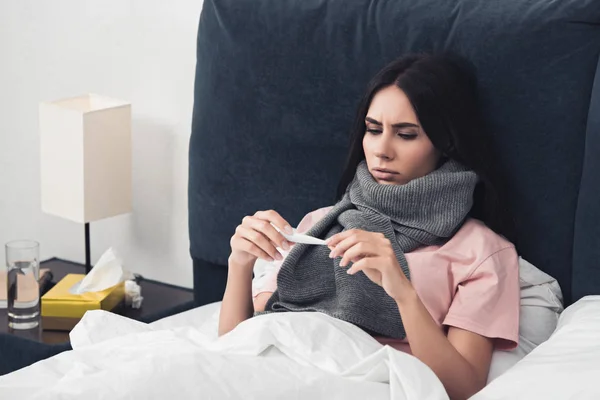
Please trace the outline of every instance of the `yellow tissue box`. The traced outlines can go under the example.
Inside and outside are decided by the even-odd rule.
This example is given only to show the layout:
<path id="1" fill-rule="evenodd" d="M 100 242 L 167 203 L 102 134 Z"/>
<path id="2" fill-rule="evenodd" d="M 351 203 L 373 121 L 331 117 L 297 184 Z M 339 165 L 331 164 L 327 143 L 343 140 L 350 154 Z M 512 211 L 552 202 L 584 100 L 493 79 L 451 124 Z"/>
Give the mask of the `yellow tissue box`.
<path id="1" fill-rule="evenodd" d="M 68 274 L 43 296 L 41 309 L 43 329 L 52 330 L 71 330 L 79 321 L 88 310 L 92 310 L 101 309 L 111 311 L 123 302 L 125 295 L 124 283 L 123 282 L 105 290 L 97 292 L 89 292 L 81 294 L 72 294 L 70 290 L 86 276 L 83 274 Z"/>

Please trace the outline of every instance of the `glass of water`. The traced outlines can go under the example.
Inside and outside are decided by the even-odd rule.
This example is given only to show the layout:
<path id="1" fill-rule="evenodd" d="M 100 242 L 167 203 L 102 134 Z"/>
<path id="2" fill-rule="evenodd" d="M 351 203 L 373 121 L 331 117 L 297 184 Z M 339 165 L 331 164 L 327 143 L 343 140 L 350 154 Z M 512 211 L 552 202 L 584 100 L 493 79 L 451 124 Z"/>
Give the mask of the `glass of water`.
<path id="1" fill-rule="evenodd" d="M 40 322 L 39 276 L 39 243 L 31 240 L 18 240 L 9 242 L 5 246 L 7 273 L 7 300 L 8 322 L 9 328 L 17 330 L 23 330 L 37 328 Z"/>

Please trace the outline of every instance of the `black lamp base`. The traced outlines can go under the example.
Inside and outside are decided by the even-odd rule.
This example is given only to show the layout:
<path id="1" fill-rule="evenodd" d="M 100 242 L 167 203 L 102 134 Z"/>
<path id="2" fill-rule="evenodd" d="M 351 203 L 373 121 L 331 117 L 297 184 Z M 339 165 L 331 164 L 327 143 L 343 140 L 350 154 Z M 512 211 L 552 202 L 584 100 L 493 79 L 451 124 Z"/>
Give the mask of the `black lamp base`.
<path id="1" fill-rule="evenodd" d="M 86 253 L 85 270 L 86 274 L 90 272 L 91 268 L 91 264 L 90 257 L 91 259 L 90 250 L 90 236 L 89 223 L 85 223 L 85 249 Z"/>

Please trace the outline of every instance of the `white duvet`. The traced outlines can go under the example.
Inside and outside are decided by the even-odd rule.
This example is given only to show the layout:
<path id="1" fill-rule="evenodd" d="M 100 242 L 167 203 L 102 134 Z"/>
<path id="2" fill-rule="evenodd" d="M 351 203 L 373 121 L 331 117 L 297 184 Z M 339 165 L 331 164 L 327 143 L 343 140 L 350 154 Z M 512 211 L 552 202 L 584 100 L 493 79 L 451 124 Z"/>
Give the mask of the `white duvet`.
<path id="1" fill-rule="evenodd" d="M 88 312 L 70 335 L 74 349 L 0 378 L 0 399 L 215 399 L 430 399 L 448 399 L 441 383 L 429 368 L 414 357 L 381 345 L 370 336 L 351 324 L 316 313 L 284 313 L 253 318 L 241 324 L 231 333 L 220 338 L 216 337 L 219 303 L 214 303 L 146 325 L 103 311 Z M 587 296 L 562 312 L 555 334 L 472 398 L 477 400 L 600 399 L 600 296 Z"/>
<path id="2" fill-rule="evenodd" d="M 261 316 L 247 320 L 227 335 L 216 339 L 214 328 L 215 314 L 199 326 L 178 327 L 177 319 L 147 325 L 103 311 L 93 311 L 87 313 L 71 334 L 73 351 L 66 352 L 0 378 L 0 399 L 7 399 L 225 399 L 419 399 L 448 399 L 441 383 L 429 368 L 414 357 L 382 345 L 360 329 L 348 323 L 317 313 L 285 313 Z"/>

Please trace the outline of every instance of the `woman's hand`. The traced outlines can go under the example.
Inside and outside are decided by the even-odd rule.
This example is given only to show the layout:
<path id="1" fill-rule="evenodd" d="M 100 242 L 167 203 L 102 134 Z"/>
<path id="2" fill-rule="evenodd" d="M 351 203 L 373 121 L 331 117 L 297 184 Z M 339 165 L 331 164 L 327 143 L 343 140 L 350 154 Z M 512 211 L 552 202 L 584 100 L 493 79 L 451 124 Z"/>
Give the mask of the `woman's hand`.
<path id="1" fill-rule="evenodd" d="M 331 251 L 330 258 L 341 256 L 340 266 L 344 267 L 352 262 L 352 267 L 348 269 L 347 273 L 353 275 L 361 271 L 373 282 L 383 287 L 387 294 L 397 302 L 401 302 L 405 297 L 414 291 L 410 282 L 403 273 L 390 242 L 383 234 L 356 229 L 352 229 L 337 234 L 328 239 L 327 244 Z"/>
<path id="2" fill-rule="evenodd" d="M 235 232 L 230 241 L 230 245 L 232 250 L 228 261 L 230 265 L 253 266 L 257 258 L 260 258 L 268 261 L 281 260 L 282 256 L 276 248 L 279 247 L 288 250 L 291 245 L 271 224 L 272 223 L 281 230 L 292 233 L 292 229 L 288 222 L 284 219 L 275 211 L 270 210 L 268 211 L 258 211 L 252 216 L 248 216 L 244 217 L 241 224 L 236 228 Z"/>

